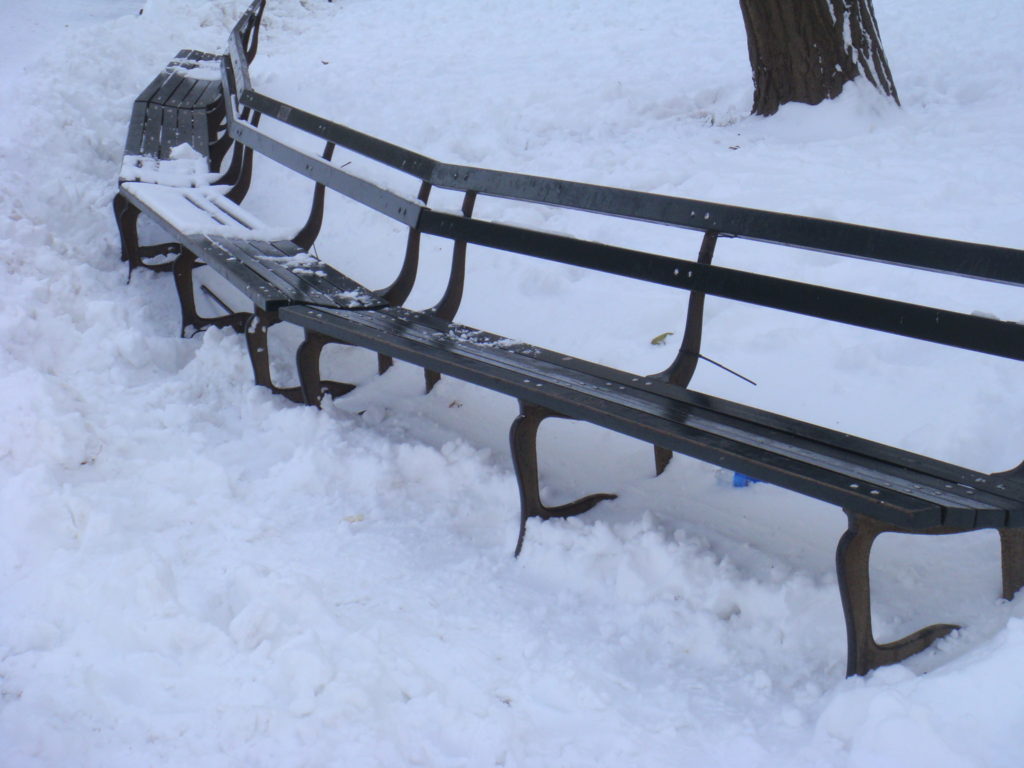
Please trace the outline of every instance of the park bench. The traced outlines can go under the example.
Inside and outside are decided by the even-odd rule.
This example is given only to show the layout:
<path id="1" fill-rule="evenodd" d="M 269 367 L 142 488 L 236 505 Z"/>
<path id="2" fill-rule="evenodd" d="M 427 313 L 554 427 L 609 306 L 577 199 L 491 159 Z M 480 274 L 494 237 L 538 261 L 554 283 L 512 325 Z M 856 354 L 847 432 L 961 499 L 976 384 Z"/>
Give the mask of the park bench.
<path id="1" fill-rule="evenodd" d="M 234 152 L 229 166 L 221 168 L 233 144 L 226 130 L 226 113 L 221 81 L 221 55 L 183 48 L 140 94 L 133 104 L 122 161 L 120 182 L 158 183 L 163 186 L 197 187 L 220 183 L 237 189 L 236 198 L 244 196 L 245 180 L 250 172 L 251 157 L 242 152 Z M 114 200 L 115 214 L 123 237 L 123 257 L 131 270 L 142 266 L 155 271 L 169 271 L 172 262 L 157 257 L 179 253 L 177 243 L 168 243 L 140 246 L 135 235 L 138 212 L 119 195 Z M 265 0 L 255 0 L 242 18 L 239 29 L 243 42 L 243 53 L 248 64 L 255 58 Z"/>
<path id="2" fill-rule="evenodd" d="M 319 363 L 324 346 L 336 343 L 368 349 L 379 356 L 381 373 L 396 359 L 425 369 L 427 390 L 446 375 L 516 398 L 520 407 L 509 436 L 521 501 L 518 555 L 530 518 L 547 519 L 581 514 L 614 494 L 599 493 L 553 508 L 540 499 L 536 437 L 542 421 L 551 417 L 582 420 L 652 444 L 659 474 L 677 452 L 839 507 L 849 522 L 836 550 L 838 582 L 847 626 L 849 676 L 903 660 L 956 628 L 946 623 L 930 626 L 892 643 L 877 644 L 871 626 L 869 559 L 873 541 L 883 532 L 937 535 L 994 528 L 1001 540 L 1003 595 L 1008 600 L 1024 585 L 1024 464 L 1002 473 L 986 473 L 689 389 L 700 360 L 705 297 L 712 296 L 1013 360 L 1024 361 L 1024 324 L 714 265 L 716 246 L 729 237 L 879 262 L 913 275 L 919 269 L 1024 287 L 1024 251 L 948 240 L 758 210 L 441 163 L 255 92 L 249 79 L 240 22 L 233 32 L 222 63 L 227 129 L 232 141 L 315 182 L 311 216 L 296 236 L 276 239 L 219 188 L 192 189 L 123 183 L 120 192 L 183 246 L 174 266 L 185 322 L 190 322 L 191 270 L 198 259 L 216 269 L 253 302 L 245 325 L 256 382 L 311 404 L 354 388 L 350 383 L 323 380 Z M 680 350 L 670 368 L 650 375 L 624 371 L 456 323 L 470 245 L 619 276 L 624 282 L 643 281 L 687 292 L 688 303 Z M 380 213 L 407 229 L 405 258 L 393 284 L 371 291 L 306 253 L 321 228 L 325 188 Z M 672 257 L 474 217 L 479 198 L 565 208 L 596 216 L 613 216 L 702 233 L 699 248 L 693 259 Z M 452 242 L 452 255 L 446 290 L 436 307 L 417 311 L 403 306 L 418 277 L 420 237 L 424 234 Z M 281 321 L 305 331 L 296 358 L 300 387 L 284 390 L 270 381 L 266 328 Z M 331 161 L 337 147 L 406 175 L 420 187 L 416 199 L 404 197 Z M 326 144 L 322 155 L 302 151 L 260 128 L 261 119 L 313 136 Z M 461 213 L 429 207 L 434 188 L 462 194 Z M 205 214 L 203 201 L 222 215 Z"/>
<path id="3" fill-rule="evenodd" d="M 307 253 L 321 227 L 324 202 L 324 185 L 316 182 L 309 217 L 298 233 L 270 225 L 240 206 L 251 184 L 253 148 L 236 142 L 225 123 L 220 134 L 205 150 L 226 142 L 234 147 L 232 164 L 224 174 L 168 171 L 166 165 L 174 165 L 173 152 L 181 135 L 162 127 L 149 123 L 160 136 L 158 155 L 166 152 L 171 162 L 151 166 L 154 172 L 142 180 L 123 175 L 113 204 L 122 242 L 122 257 L 131 268 L 142 265 L 160 271 L 173 271 L 181 309 L 183 334 L 213 326 L 245 330 L 258 382 L 297 401 L 302 399 L 301 389 L 274 387 L 270 375 L 266 336 L 268 327 L 277 322 L 276 309 L 283 304 L 298 302 L 334 308 L 381 307 L 387 302 Z M 237 69 L 245 74 L 255 52 L 265 0 L 254 0 L 233 30 L 232 61 L 216 56 L 218 71 L 231 81 L 217 79 L 220 110 L 227 122 L 224 94 L 237 92 L 232 73 Z M 235 312 L 207 288 L 206 292 L 226 311 L 208 318 L 197 311 L 193 271 L 207 265 L 243 294 L 251 303 L 253 308 Z M 187 79 L 186 75 L 164 72 L 139 97 L 160 99 L 164 113 L 174 110 L 162 95 L 172 91 L 173 81 Z M 145 246 L 138 244 L 138 216 L 143 215 L 169 238 L 169 242 Z M 131 146 L 140 127 L 133 118 L 150 110 L 133 112 L 128 141 Z M 156 254 L 168 254 L 174 259 L 154 265 L 146 258 Z M 256 129 L 260 116 L 253 112 L 250 125 Z M 329 161 L 333 147 L 326 147 L 325 159 Z M 244 109 L 239 120 L 250 118 L 250 112 Z M 215 60 L 204 54 L 199 61 Z"/>

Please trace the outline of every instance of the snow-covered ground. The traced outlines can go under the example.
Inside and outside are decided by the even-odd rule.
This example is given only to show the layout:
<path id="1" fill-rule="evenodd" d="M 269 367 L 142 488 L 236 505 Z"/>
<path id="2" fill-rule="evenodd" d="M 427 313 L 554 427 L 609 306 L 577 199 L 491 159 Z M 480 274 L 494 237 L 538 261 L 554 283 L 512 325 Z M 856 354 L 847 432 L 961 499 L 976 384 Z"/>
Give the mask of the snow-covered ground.
<path id="1" fill-rule="evenodd" d="M 7 0 L 0 9 L 0 736 L 0 766 L 1018 766 L 1024 741 L 1024 599 L 999 601 L 998 539 L 990 532 L 936 539 L 883 536 L 873 566 L 876 632 L 884 640 L 939 620 L 965 628 L 907 663 L 846 681 L 844 627 L 831 560 L 845 521 L 839 511 L 762 484 L 734 490 L 715 468 L 680 459 L 655 480 L 649 447 L 584 425 L 546 425 L 541 448 L 546 491 L 553 500 L 609 489 L 620 497 L 575 520 L 531 525 L 522 558 L 511 558 L 519 506 L 505 440 L 515 403 L 448 379 L 423 397 L 420 372 L 402 365 L 378 379 L 366 352 L 332 350 L 330 363 L 365 385 L 316 412 L 253 387 L 241 337 L 216 330 L 182 341 L 168 276 L 139 273 L 127 287 L 110 210 L 131 100 L 180 48 L 219 49 L 244 0 L 151 0 L 95 2 Z M 903 110 L 854 85 L 834 104 L 788 107 L 772 119 L 748 118 L 751 87 L 739 4 L 710 0 L 461 2 L 457 0 L 270 0 L 253 77 L 260 90 L 440 159 L 758 207 L 1023 248 L 1024 5 L 1017 0 L 884 0 L 875 5 Z M 1024 459 L 1024 370 L 1021 365 L 709 300 L 705 353 L 759 382 L 756 389 L 710 365 L 697 373 L 695 387 L 990 471 Z M 645 373 L 665 367 L 680 331 L 686 297 L 528 260 L 472 252 L 463 321 Z M 878 266 L 725 241 L 719 261 L 1024 321 L 1019 291 L 922 275 L 911 284 Z M 373 288 L 387 284 L 403 252 L 400 229 L 332 197 L 319 253 Z M 530 224 L 672 253 L 696 253 L 694 234 L 505 206 Z M 261 164 L 247 204 L 273 221 L 300 222 L 310 190 Z M 427 241 L 427 279 L 411 303 L 426 307 L 439 293 L 444 250 Z"/>

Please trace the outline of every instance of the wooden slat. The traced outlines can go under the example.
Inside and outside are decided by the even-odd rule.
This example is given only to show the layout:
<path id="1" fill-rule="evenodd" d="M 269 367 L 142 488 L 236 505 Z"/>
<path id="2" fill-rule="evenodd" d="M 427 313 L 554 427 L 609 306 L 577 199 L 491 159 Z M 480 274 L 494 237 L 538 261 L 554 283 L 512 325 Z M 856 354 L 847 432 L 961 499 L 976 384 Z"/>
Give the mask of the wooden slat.
<path id="1" fill-rule="evenodd" d="M 286 254 L 270 242 L 238 241 L 234 244 L 247 255 L 241 257 L 249 267 L 269 281 L 275 284 L 295 302 L 328 307 L 349 307 L 369 304 L 382 307 L 383 302 L 360 285 L 338 273 L 327 265 L 320 263 L 316 268 L 335 272 L 334 283 L 328 282 L 306 271 L 296 272 L 286 263 L 286 259 L 299 253 Z M 364 298 L 343 299 L 338 296 L 338 283 L 347 283 L 349 291 L 360 292 Z"/>
<path id="2" fill-rule="evenodd" d="M 286 104 L 251 89 L 251 85 L 236 72 L 238 94 L 241 103 L 282 122 L 440 187 L 485 195 L 669 225 L 832 254 L 1024 286 L 1024 259 L 1020 250 L 1006 247 L 945 239 L 795 215 L 588 184 L 443 163 Z M 233 53 L 232 60 L 236 69 L 245 69 Z"/>
<path id="3" fill-rule="evenodd" d="M 210 142 L 206 124 L 205 114 L 199 110 L 189 109 L 179 111 L 179 121 L 182 125 L 183 132 L 188 136 L 187 141 L 195 150 L 208 157 L 210 148 Z"/>
<path id="4" fill-rule="evenodd" d="M 164 106 L 179 109 L 184 108 L 187 103 L 189 94 L 201 81 L 188 77 L 180 77 L 177 86 L 167 97 L 164 102 Z"/>
<path id="5" fill-rule="evenodd" d="M 136 101 L 141 101 L 148 104 L 153 97 L 163 86 L 170 77 L 172 77 L 171 73 L 163 71 L 152 80 L 143 90 L 138 97 Z"/>
<path id="6" fill-rule="evenodd" d="M 143 155 L 157 157 L 161 147 L 161 140 L 164 111 L 161 106 L 150 103 L 146 108 L 144 128 L 142 134 L 141 150 Z"/>
<path id="7" fill-rule="evenodd" d="M 221 58 L 219 54 L 212 53 L 191 49 L 187 49 L 179 52 L 178 56 L 175 58 L 191 61 L 201 62 L 208 61 L 212 61 Z"/>
<path id="8" fill-rule="evenodd" d="M 292 272 L 282 264 L 274 260 L 284 257 L 271 243 L 255 241 L 238 241 L 236 245 L 242 252 L 246 264 L 263 277 L 274 284 L 294 302 L 302 302 L 325 306 L 334 306 L 329 296 L 321 291 L 308 279 Z"/>
<path id="9" fill-rule="evenodd" d="M 315 270 L 324 273 L 308 277 L 319 291 L 330 297 L 336 297 L 332 305 L 341 308 L 353 308 L 354 303 L 366 306 L 382 307 L 388 305 L 375 294 L 350 277 L 324 261 L 317 261 Z M 271 244 L 287 257 L 306 253 L 290 241 L 276 241 Z M 354 292 L 362 295 L 358 299 L 346 296 Z"/>
<path id="10" fill-rule="evenodd" d="M 274 285 L 248 267 L 231 248 L 213 238 L 202 236 L 189 237 L 189 246 L 199 259 L 223 277 L 252 301 L 260 309 L 271 311 L 287 303 L 291 299 Z"/>
<path id="11" fill-rule="evenodd" d="M 189 134 L 183 132 L 180 122 L 182 115 L 181 110 L 163 107 L 159 149 L 158 156 L 162 160 L 170 159 L 170 154 L 172 149 L 187 140 Z"/>
<path id="12" fill-rule="evenodd" d="M 221 84 L 219 80 L 196 80 L 196 86 L 190 94 L 190 106 L 197 109 L 210 109 L 221 97 Z"/>
<path id="13" fill-rule="evenodd" d="M 156 104 L 163 106 L 166 105 L 167 101 L 185 78 L 181 75 L 177 73 L 171 73 L 164 82 L 151 98 L 149 103 Z"/>
<path id="14" fill-rule="evenodd" d="M 140 101 L 136 101 L 133 105 L 125 146 L 124 155 L 139 155 L 143 154 L 143 134 L 145 127 L 147 116 L 147 103 Z"/>

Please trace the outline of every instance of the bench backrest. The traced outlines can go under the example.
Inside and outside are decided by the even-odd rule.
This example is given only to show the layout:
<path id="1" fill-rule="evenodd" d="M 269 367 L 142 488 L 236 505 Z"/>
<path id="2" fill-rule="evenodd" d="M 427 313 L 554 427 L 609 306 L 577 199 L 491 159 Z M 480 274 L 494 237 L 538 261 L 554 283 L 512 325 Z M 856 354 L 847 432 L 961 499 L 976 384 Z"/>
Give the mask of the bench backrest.
<path id="1" fill-rule="evenodd" d="M 251 87 L 243 33 L 262 4 L 256 2 L 232 32 L 223 75 L 230 135 L 242 144 L 315 181 L 319 189 L 328 188 L 400 222 L 411 230 L 404 268 L 387 296 L 396 304 L 405 300 L 415 278 L 419 234 L 429 234 L 455 242 L 452 273 L 444 299 L 435 309 L 451 320 L 460 300 L 467 242 L 690 291 L 691 300 L 683 346 L 670 378 L 685 386 L 693 369 L 686 360 L 698 354 L 703 295 L 710 295 L 1024 361 L 1024 324 L 841 290 L 710 264 L 719 238 L 739 238 L 1012 285 L 1024 285 L 1024 251 L 708 202 L 443 163 L 260 94 Z M 534 203 L 700 231 L 705 235 L 696 260 L 665 256 L 472 217 L 474 202 L 482 196 Z M 337 145 L 421 181 L 419 198 L 410 199 L 333 164 L 327 159 L 296 149 L 257 127 L 261 115 L 326 141 L 328 154 Z M 432 187 L 465 193 L 462 215 L 431 209 L 427 202 Z"/>

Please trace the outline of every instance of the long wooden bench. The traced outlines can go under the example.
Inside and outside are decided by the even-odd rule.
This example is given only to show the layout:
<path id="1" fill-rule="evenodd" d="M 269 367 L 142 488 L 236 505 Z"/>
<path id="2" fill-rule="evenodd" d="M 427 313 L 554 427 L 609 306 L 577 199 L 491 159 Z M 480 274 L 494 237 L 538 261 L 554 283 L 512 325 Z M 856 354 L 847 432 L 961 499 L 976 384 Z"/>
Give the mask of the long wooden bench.
<path id="1" fill-rule="evenodd" d="M 424 368 L 428 389 L 444 374 L 517 398 L 521 412 L 511 427 L 510 444 L 521 497 L 520 551 L 528 521 L 580 514 L 614 494 L 598 493 L 559 507 L 546 506 L 540 498 L 536 436 L 542 420 L 555 417 L 586 421 L 653 444 L 657 472 L 678 452 L 838 506 L 848 517 L 848 529 L 837 544 L 837 569 L 848 634 L 848 675 L 907 659 L 956 627 L 938 623 L 893 643 L 877 644 L 871 629 L 869 558 L 873 540 L 884 531 L 933 535 L 995 528 L 1001 538 L 1003 596 L 1009 600 L 1024 584 L 1024 464 L 1005 472 L 988 474 L 692 390 L 688 386 L 700 360 L 706 295 L 1015 360 L 1024 360 L 1024 324 L 714 265 L 715 251 L 722 238 L 746 239 L 888 264 L 909 276 L 924 270 L 1024 287 L 1024 252 L 691 200 L 444 164 L 332 122 L 256 92 L 249 79 L 241 27 L 235 28 L 222 64 L 228 134 L 234 142 L 316 182 L 312 214 L 296 236 L 276 239 L 221 188 L 189 189 L 122 183 L 121 194 L 183 245 L 174 267 L 185 321 L 189 321 L 190 274 L 198 258 L 219 271 L 253 302 L 245 324 L 256 381 L 310 404 L 351 390 L 351 383 L 323 381 L 320 371 L 321 350 L 332 342 L 357 346 L 379 354 L 382 373 L 394 358 Z M 625 278 L 687 291 L 689 298 L 680 351 L 668 370 L 647 374 L 619 370 L 456 323 L 470 245 L 571 265 Z M 320 229 L 326 188 L 366 206 L 408 228 L 404 263 L 390 286 L 372 292 L 306 253 Z M 609 215 L 704 233 L 693 259 L 665 256 L 473 217 L 480 197 L 567 208 L 599 216 Z M 452 242 L 451 267 L 444 296 L 435 307 L 418 312 L 403 306 L 417 277 L 422 234 Z M 266 327 L 284 321 L 304 329 L 305 339 L 295 354 L 301 387 L 284 391 L 269 380 Z M 402 172 L 420 183 L 416 199 L 404 197 L 331 162 L 337 147 Z M 324 140 L 322 156 L 300 151 L 259 126 L 262 119 Z M 436 187 L 463 194 L 460 214 L 433 209 L 428 200 Z"/>

